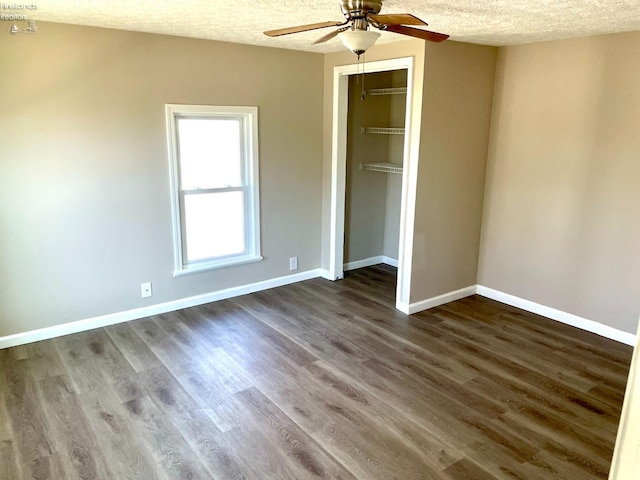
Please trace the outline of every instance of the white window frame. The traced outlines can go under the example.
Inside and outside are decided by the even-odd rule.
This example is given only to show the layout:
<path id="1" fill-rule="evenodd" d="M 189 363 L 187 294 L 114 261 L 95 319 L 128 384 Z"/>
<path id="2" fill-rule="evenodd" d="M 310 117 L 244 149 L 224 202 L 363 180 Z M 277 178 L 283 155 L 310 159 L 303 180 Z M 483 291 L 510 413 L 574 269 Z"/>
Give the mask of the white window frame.
<path id="1" fill-rule="evenodd" d="M 166 113 L 170 176 L 174 256 L 174 276 L 261 261 L 260 245 L 258 147 L 258 108 L 254 106 L 216 106 L 165 104 Z M 177 118 L 229 118 L 240 119 L 242 128 L 241 135 L 242 168 L 243 186 L 209 189 L 181 190 L 177 122 Z M 184 195 L 227 191 L 242 190 L 245 194 L 245 226 L 245 251 L 242 253 L 188 262 L 185 249 L 184 208 Z"/>

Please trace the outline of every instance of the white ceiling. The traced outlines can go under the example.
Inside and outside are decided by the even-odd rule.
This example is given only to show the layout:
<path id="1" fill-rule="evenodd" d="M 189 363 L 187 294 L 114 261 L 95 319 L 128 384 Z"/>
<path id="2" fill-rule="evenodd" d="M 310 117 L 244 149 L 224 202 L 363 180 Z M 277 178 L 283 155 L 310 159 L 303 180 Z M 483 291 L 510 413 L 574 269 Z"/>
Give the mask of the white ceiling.
<path id="1" fill-rule="evenodd" d="M 310 45 L 315 40 L 331 30 L 329 29 L 271 38 L 261 34 L 265 30 L 331 20 L 343 20 L 338 0 L 108 0 L 34 0 L 38 10 L 24 11 L 29 19 L 165 34 L 318 52 L 331 52 L 344 48 L 336 38 L 322 45 Z M 381 13 L 411 13 L 430 23 L 428 29 L 449 34 L 453 40 L 498 46 L 572 37 L 636 30 L 640 30 L 640 0 L 385 0 Z M 407 39 L 400 35 L 384 32 L 378 44 Z"/>

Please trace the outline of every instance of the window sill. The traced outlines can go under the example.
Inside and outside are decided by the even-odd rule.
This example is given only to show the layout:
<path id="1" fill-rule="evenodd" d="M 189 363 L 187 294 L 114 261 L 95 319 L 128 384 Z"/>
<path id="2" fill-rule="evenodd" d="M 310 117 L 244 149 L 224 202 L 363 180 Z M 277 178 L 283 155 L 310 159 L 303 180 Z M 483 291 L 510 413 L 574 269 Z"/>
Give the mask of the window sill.
<path id="1" fill-rule="evenodd" d="M 244 257 L 208 263 L 204 263 L 190 266 L 186 266 L 173 272 L 173 276 L 176 277 L 197 273 L 214 270 L 235 266 L 259 262 L 263 260 L 263 256 L 252 256 L 250 257 Z"/>

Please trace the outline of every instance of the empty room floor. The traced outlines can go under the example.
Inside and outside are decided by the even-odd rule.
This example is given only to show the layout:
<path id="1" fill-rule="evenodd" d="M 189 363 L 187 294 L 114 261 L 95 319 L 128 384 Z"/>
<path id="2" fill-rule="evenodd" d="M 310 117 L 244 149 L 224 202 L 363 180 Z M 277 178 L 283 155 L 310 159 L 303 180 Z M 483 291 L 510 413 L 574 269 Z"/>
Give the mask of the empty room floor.
<path id="1" fill-rule="evenodd" d="M 474 295 L 409 317 L 394 310 L 395 270 L 384 265 L 349 272 L 343 281 L 312 280 L 228 300 L 0 351 L 0 479 L 313 479 L 471 479 L 574 480 L 607 479 L 631 356 L 631 347 Z"/>

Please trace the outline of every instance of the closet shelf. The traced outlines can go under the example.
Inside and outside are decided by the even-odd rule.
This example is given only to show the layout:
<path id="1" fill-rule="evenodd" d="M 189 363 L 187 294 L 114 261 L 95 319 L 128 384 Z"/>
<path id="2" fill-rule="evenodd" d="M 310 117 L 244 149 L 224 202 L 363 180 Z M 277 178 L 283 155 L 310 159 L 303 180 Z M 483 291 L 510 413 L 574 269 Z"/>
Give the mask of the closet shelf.
<path id="1" fill-rule="evenodd" d="M 365 90 L 365 95 L 368 96 L 390 95 L 403 94 L 407 94 L 407 87 L 398 87 L 394 88 L 383 88 L 371 89 Z"/>
<path id="2" fill-rule="evenodd" d="M 376 134 L 399 135 L 403 135 L 405 132 L 405 128 L 380 127 L 367 127 L 361 126 L 361 134 Z"/>
<path id="3" fill-rule="evenodd" d="M 386 173 L 399 174 L 403 174 L 403 166 L 399 164 L 391 163 L 360 163 L 360 170 L 366 170 L 382 172 Z"/>

